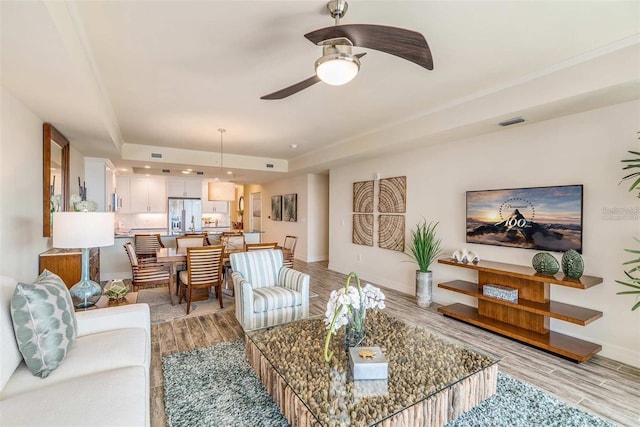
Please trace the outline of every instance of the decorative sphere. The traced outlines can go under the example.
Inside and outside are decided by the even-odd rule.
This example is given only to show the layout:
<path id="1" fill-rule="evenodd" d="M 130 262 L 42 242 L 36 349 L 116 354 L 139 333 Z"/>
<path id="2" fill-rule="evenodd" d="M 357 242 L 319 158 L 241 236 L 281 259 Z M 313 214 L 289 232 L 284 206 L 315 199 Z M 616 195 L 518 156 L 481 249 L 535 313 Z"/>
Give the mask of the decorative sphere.
<path id="1" fill-rule="evenodd" d="M 582 258 L 580 254 L 575 250 L 571 249 L 564 253 L 562 259 L 562 269 L 564 273 L 567 277 L 576 278 L 576 279 L 581 277 L 584 271 L 584 263 Z"/>
<path id="2" fill-rule="evenodd" d="M 559 263 L 554 256 L 546 252 L 542 252 L 535 255 L 532 260 L 532 264 L 534 269 L 539 273 L 549 275 L 553 275 L 559 271 L 560 267 Z"/>

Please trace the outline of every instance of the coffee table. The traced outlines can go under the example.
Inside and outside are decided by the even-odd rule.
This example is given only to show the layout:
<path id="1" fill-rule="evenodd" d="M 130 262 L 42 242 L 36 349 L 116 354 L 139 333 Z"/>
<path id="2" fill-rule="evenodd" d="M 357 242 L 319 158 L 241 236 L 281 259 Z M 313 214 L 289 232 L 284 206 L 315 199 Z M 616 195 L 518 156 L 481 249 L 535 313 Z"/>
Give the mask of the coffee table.
<path id="1" fill-rule="evenodd" d="M 323 318 L 310 318 L 282 325 L 245 332 L 247 360 L 292 426 L 418 426 L 443 426 L 494 394 L 497 386 L 498 358 L 437 336 L 377 310 L 368 310 L 366 321 L 367 335 L 361 346 L 380 346 L 388 363 L 388 381 L 354 381 L 350 379 L 348 356 L 344 350 L 344 332 L 340 331 L 330 340 L 334 356 L 330 362 L 324 362 L 323 351 L 326 332 Z"/>

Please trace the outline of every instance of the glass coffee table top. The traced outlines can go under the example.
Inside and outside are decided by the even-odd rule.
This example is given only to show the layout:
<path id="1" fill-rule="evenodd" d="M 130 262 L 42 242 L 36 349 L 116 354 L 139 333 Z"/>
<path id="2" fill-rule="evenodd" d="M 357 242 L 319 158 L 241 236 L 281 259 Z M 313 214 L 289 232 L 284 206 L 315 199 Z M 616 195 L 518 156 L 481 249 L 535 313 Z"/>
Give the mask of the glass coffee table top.
<path id="1" fill-rule="evenodd" d="M 362 380 L 354 381 L 350 379 L 348 354 L 344 351 L 344 328 L 331 338 L 330 350 L 334 352 L 331 362 L 325 362 L 323 354 L 326 332 L 324 318 L 317 317 L 257 330 L 247 331 L 246 335 L 290 387 L 322 426 L 344 425 L 374 425 L 456 383 L 498 362 L 499 358 L 464 346 L 411 325 L 378 310 L 368 310 L 366 320 L 366 336 L 360 347 L 380 347 L 388 363 L 388 380 Z"/>

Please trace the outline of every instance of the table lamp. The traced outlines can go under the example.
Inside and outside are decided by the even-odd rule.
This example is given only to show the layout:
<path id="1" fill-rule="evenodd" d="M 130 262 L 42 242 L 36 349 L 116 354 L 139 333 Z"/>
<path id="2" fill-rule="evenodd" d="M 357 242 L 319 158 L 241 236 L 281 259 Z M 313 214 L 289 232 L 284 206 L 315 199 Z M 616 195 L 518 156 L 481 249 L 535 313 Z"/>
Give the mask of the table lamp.
<path id="1" fill-rule="evenodd" d="M 102 292 L 101 286 L 89 278 L 89 254 L 90 248 L 97 247 L 110 246 L 114 244 L 114 213 L 110 212 L 54 212 L 53 217 L 53 248 L 80 248 L 82 252 L 82 272 L 80 281 L 70 288 L 70 292 L 75 308 L 86 308 L 95 304 L 101 296 Z"/>

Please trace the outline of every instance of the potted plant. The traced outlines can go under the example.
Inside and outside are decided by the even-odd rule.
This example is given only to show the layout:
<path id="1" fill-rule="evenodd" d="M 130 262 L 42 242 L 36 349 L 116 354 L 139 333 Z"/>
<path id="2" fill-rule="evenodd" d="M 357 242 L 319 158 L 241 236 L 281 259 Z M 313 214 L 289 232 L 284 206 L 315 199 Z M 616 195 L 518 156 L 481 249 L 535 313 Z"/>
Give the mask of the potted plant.
<path id="1" fill-rule="evenodd" d="M 637 265 L 628 271 L 623 271 L 627 277 L 627 281 L 616 280 L 617 283 L 634 289 L 630 290 L 617 292 L 618 295 L 636 295 L 636 300 L 631 310 L 634 311 L 640 307 L 640 276 L 637 275 L 640 270 L 640 265 Z M 623 265 L 640 264 L 640 256 L 639 258 L 624 262 Z M 640 254 L 640 250 L 628 249 L 624 250 L 628 252 L 636 255 Z M 640 243 L 640 239 L 634 238 L 639 243 Z"/>
<path id="2" fill-rule="evenodd" d="M 411 237 L 406 252 L 418 265 L 418 269 L 416 272 L 416 294 L 418 307 L 430 307 L 432 300 L 432 273 L 430 269 L 431 264 L 441 255 L 443 251 L 441 239 L 436 236 L 436 229 L 438 222 L 428 222 L 424 219 L 418 223 L 415 229 L 411 231 Z"/>

